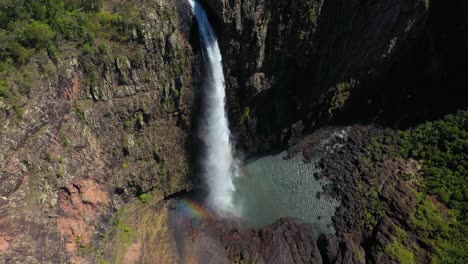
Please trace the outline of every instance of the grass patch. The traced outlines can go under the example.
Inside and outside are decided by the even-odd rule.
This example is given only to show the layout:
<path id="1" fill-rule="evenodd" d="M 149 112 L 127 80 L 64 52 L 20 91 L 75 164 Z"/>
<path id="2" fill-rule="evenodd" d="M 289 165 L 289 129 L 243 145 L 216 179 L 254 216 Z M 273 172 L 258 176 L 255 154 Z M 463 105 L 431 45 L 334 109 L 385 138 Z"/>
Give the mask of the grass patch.
<path id="1" fill-rule="evenodd" d="M 385 252 L 395 256 L 400 264 L 416 264 L 416 262 L 414 254 L 403 245 L 400 241 L 396 240 L 391 244 L 387 245 Z"/>
<path id="2" fill-rule="evenodd" d="M 133 240 L 134 234 L 133 235 L 133 230 L 130 224 L 127 223 L 120 219 L 119 219 L 114 222 L 116 233 L 116 235 L 121 242 L 125 245 L 129 245 Z"/>
<path id="3" fill-rule="evenodd" d="M 13 96 L 6 85 L 5 86 L 5 82 L 0 82 L 0 98 L 3 98 L 8 99 L 13 97 Z"/>
<path id="4" fill-rule="evenodd" d="M 173 263 L 173 257 L 171 252 L 170 239 L 168 232 L 168 208 L 160 201 L 164 198 L 158 192 L 153 192 L 145 195 L 141 195 L 138 200 L 134 200 L 125 205 L 117 214 L 114 221 L 113 230 L 109 232 L 98 250 L 99 260 L 103 263 L 122 263 L 123 258 L 129 246 L 135 243 L 142 243 L 143 247 L 142 249 L 153 253 L 148 256 L 151 259 L 143 259 L 142 262 L 151 263 L 156 259 L 164 263 Z M 145 203 L 141 202 L 142 196 L 146 201 Z"/>

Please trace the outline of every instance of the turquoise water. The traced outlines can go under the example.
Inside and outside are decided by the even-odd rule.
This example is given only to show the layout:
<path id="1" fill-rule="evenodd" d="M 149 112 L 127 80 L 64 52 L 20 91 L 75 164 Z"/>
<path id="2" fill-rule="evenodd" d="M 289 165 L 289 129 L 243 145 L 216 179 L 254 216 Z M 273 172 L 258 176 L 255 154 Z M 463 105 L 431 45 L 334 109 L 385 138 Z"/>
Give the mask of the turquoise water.
<path id="1" fill-rule="evenodd" d="M 333 216 L 339 203 L 331 198 L 325 198 L 323 194 L 323 187 L 328 182 L 324 179 L 317 180 L 314 176 L 314 173 L 321 173 L 316 165 L 317 161 L 313 161 L 309 163 L 304 163 L 302 155 L 298 155 L 291 159 L 284 159 L 288 153 L 284 152 L 278 155 L 273 155 L 260 158 L 253 161 L 244 166 L 239 177 L 235 181 L 236 190 L 234 196 L 234 203 L 240 209 L 242 217 L 251 225 L 255 227 L 261 227 L 272 223 L 282 217 L 295 217 L 312 224 L 316 233 L 334 233 L 331 217 Z"/>

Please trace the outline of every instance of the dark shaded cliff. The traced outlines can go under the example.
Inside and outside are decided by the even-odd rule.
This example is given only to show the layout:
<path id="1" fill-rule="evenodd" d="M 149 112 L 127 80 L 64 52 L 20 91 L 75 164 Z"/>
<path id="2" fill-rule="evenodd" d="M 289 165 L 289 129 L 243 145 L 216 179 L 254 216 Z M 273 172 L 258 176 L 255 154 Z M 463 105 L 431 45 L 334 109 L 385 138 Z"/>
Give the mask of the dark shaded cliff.
<path id="1" fill-rule="evenodd" d="M 275 146 L 283 146 L 320 126 L 331 123 L 376 122 L 393 127 L 404 127 L 424 120 L 441 117 L 445 113 L 464 107 L 466 99 L 458 83 L 466 70 L 466 64 L 462 59 L 467 51 L 463 48 L 466 19 L 462 10 L 467 10 L 464 1 L 457 1 L 450 5 L 446 5 L 440 1 L 346 1 L 335 0 L 315 1 L 226 1 L 208 0 L 207 3 L 218 17 L 221 42 L 225 63 L 225 69 L 228 89 L 231 96 L 229 101 L 231 122 L 238 135 L 239 146 L 248 150 L 263 151 Z"/>

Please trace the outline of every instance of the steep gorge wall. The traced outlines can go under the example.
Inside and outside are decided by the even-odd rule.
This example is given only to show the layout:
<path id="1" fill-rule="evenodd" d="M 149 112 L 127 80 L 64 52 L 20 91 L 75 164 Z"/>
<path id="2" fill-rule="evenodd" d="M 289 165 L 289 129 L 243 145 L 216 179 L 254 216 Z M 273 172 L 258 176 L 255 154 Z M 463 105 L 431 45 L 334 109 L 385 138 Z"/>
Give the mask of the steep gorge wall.
<path id="1" fill-rule="evenodd" d="M 194 61 L 189 43 L 189 10 L 176 1 L 147 0 L 135 4 L 109 1 L 104 4 L 103 11 L 113 13 L 129 4 L 127 16 L 135 16 L 138 22 L 119 41 L 109 42 L 107 51 L 103 48 L 92 56 L 87 56 L 81 47 L 66 41 L 59 44 L 60 55 L 56 60 L 46 57 L 33 57 L 28 67 L 38 76 L 29 95 L 18 98 L 15 102 L 0 100 L 0 239 L 0 262 L 62 263 L 83 261 L 83 252 L 93 239 L 102 239 L 109 224 L 108 219 L 132 197 L 151 191 L 167 195 L 189 187 L 188 136 L 191 126 L 192 102 L 192 65 Z M 47 66 L 49 75 L 42 73 Z"/>
<path id="2" fill-rule="evenodd" d="M 337 0 L 311 1 L 229 1 L 205 0 L 206 4 L 213 10 L 214 22 L 218 22 L 227 78 L 231 123 L 238 137 L 238 147 L 249 152 L 265 151 L 299 142 L 301 137 L 326 124 L 374 123 L 393 128 L 407 128 L 428 119 L 436 119 L 447 113 L 466 108 L 467 97 L 459 83 L 463 83 L 467 70 L 466 55 L 467 3 L 456 1 L 448 5 L 441 1 L 341 1 Z M 417 206 L 416 192 L 420 187 L 412 181 L 405 179 L 405 173 L 418 174 L 419 166 L 415 161 L 391 158 L 391 149 L 378 150 L 373 147 L 374 133 L 393 134 L 393 129 L 357 128 L 351 134 L 345 150 L 330 154 L 323 163 L 324 173 L 333 183 L 330 187 L 343 202 L 335 217 L 336 237 L 320 237 L 318 243 L 324 263 L 407 263 L 423 263 L 430 262 L 436 254 L 433 249 L 420 241 L 411 221 Z M 361 151 L 380 161 L 372 165 L 378 169 L 367 170 L 367 160 L 360 161 L 356 159 Z"/>
<path id="3" fill-rule="evenodd" d="M 240 147 L 252 151 L 262 151 L 292 143 L 295 139 L 327 123 L 377 122 L 391 126 L 406 126 L 418 121 L 437 117 L 461 107 L 466 97 L 453 83 L 465 66 L 455 54 L 464 54 L 459 44 L 464 42 L 463 33 L 464 18 L 461 10 L 467 10 L 462 0 L 447 6 L 440 1 L 345 1 L 335 0 L 313 1 L 245 1 L 207 0 L 206 4 L 213 10 L 214 22 L 218 22 L 227 78 L 231 124 L 237 133 Z M 443 89 L 450 89 L 450 93 L 443 93 Z M 449 20 L 441 19 L 448 16 Z"/>

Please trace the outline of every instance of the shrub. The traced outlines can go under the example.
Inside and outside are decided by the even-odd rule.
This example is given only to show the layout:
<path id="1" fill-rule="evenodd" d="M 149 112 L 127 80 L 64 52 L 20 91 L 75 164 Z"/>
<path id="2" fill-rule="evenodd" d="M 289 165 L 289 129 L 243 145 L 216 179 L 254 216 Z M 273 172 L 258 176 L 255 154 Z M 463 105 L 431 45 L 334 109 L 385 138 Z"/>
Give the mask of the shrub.
<path id="1" fill-rule="evenodd" d="M 35 78 L 34 74 L 30 71 L 26 69 L 23 69 L 21 74 L 18 78 L 17 83 L 19 87 L 19 92 L 23 95 L 30 95 L 32 88 L 33 87 L 35 82 Z"/>
<path id="2" fill-rule="evenodd" d="M 23 45 L 39 49 L 44 48 L 48 48 L 54 40 L 56 33 L 52 30 L 48 24 L 38 21 L 33 20 L 30 24 L 28 24 L 24 27 L 23 34 Z"/>
<path id="3" fill-rule="evenodd" d="M 100 45 L 99 43 L 98 49 L 100 53 L 104 55 L 109 53 L 110 48 L 108 47 L 110 46 L 105 43 L 101 43 Z"/>
<path id="4" fill-rule="evenodd" d="M 16 64 L 23 65 L 28 63 L 30 58 L 34 55 L 34 50 L 23 47 L 19 42 L 14 41 L 7 43 L 7 47 L 6 49 L 8 53 L 8 55 L 6 56 L 13 58 L 16 63 Z"/>
<path id="5" fill-rule="evenodd" d="M 146 204 L 149 200 L 149 195 L 147 193 L 143 193 L 145 194 L 141 194 L 139 197 L 139 200 L 144 204 Z"/>
<path id="6" fill-rule="evenodd" d="M 389 245 L 385 248 L 385 252 L 390 254 L 394 256 L 398 259 L 398 263 L 403 264 L 415 264 L 416 262 L 414 254 L 409 250 L 399 241 L 394 241 L 393 243 Z"/>
<path id="7" fill-rule="evenodd" d="M 245 121 L 250 119 L 250 107 L 246 107 L 244 110 L 244 111 L 239 122 L 239 126 L 240 125 L 244 124 Z"/>
<path id="8" fill-rule="evenodd" d="M 431 4 L 430 0 L 424 0 L 425 6 L 427 11 L 428 10 L 429 11 Z"/>
<path id="9" fill-rule="evenodd" d="M 32 15 L 35 20 L 40 20 L 38 21 L 45 20 L 47 17 L 47 7 L 39 2 L 40 1 L 36 1 L 31 4 Z"/>
<path id="10" fill-rule="evenodd" d="M 57 44 L 63 39 L 77 47 L 81 65 L 86 75 L 83 79 L 83 85 L 95 83 L 104 67 L 102 62 L 110 52 L 110 41 L 125 42 L 130 40 L 133 30 L 136 26 L 133 12 L 138 9 L 134 1 L 126 0 L 119 4 L 112 13 L 101 11 L 102 0 L 0 0 L 0 80 L 5 80 L 13 76 L 19 88 L 19 93 L 29 95 L 34 81 L 34 75 L 23 71 L 24 67 L 29 64 L 31 58 L 37 55 L 47 54 L 49 58 L 57 61 L 60 57 L 60 51 Z M 41 72 L 41 76 L 50 77 L 53 70 L 49 67 L 47 72 Z M 7 89 L 2 87 L 2 98 L 7 97 Z M 136 10 L 129 10 L 130 7 Z"/>
<path id="11" fill-rule="evenodd" d="M 10 92 L 4 83 L 5 82 L 0 82 L 0 98 L 8 98 L 12 97 L 11 93 Z"/>
<path id="12" fill-rule="evenodd" d="M 92 46 L 88 43 L 85 43 L 83 46 L 83 53 L 87 55 L 90 55 L 94 54 L 94 50 Z"/>

